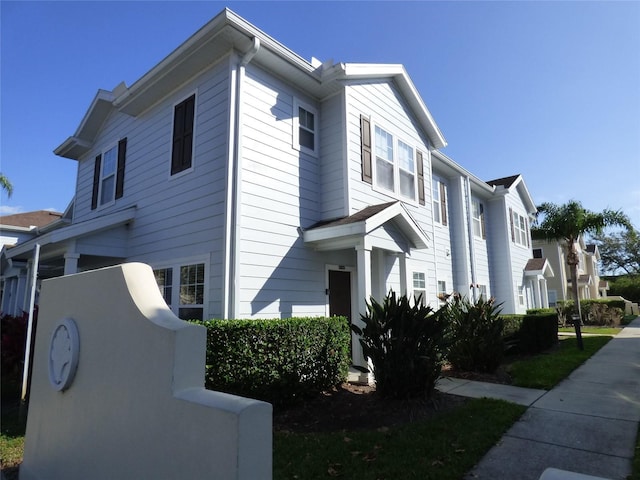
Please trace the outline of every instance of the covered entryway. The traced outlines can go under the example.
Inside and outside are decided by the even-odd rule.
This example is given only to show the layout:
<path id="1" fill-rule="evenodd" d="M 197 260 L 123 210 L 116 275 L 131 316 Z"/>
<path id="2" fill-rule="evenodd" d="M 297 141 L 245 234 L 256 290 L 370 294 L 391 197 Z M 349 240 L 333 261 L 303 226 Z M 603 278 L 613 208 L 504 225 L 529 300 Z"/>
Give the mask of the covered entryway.
<path id="1" fill-rule="evenodd" d="M 332 293 L 333 288 L 329 287 L 328 295 L 329 311 L 347 311 L 347 299 L 343 296 L 350 292 L 354 292 L 351 298 L 351 321 L 361 327 L 360 315 L 366 313 L 367 308 L 366 303 L 372 297 L 379 299 L 387 293 L 386 288 L 388 280 L 392 272 L 398 279 L 399 294 L 407 293 L 407 279 L 406 262 L 411 250 L 427 248 L 429 238 L 415 221 L 401 202 L 392 202 L 384 204 L 370 206 L 350 216 L 318 224 L 304 231 L 304 243 L 318 251 L 334 252 L 341 251 L 350 252 L 351 256 L 355 249 L 353 275 L 349 272 L 350 289 L 346 289 L 347 275 L 339 273 L 340 269 L 329 269 L 337 272 L 330 275 L 329 281 L 342 286 L 341 291 Z M 352 361 L 355 366 L 365 366 L 367 363 L 358 340 L 355 336 L 352 340 Z"/>

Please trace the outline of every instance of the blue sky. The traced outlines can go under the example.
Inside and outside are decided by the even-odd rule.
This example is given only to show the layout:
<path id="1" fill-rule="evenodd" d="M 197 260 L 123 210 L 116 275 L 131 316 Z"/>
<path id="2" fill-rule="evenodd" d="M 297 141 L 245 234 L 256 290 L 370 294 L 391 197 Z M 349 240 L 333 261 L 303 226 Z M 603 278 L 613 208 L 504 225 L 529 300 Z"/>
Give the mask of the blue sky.
<path id="1" fill-rule="evenodd" d="M 589 210 L 622 209 L 640 229 L 640 2 L 149 2 L 14 2 L 0 1 L 0 171 L 11 179 L 15 192 L 9 200 L 3 192 L 0 197 L 0 215 L 43 209 L 64 210 L 74 194 L 77 163 L 54 155 L 53 150 L 74 133 L 98 89 L 110 90 L 122 81 L 131 85 L 225 7 L 229 8 L 306 59 L 313 57 L 338 62 L 403 63 L 448 142 L 443 152 L 484 181 L 521 173 L 536 204 L 577 199 Z"/>

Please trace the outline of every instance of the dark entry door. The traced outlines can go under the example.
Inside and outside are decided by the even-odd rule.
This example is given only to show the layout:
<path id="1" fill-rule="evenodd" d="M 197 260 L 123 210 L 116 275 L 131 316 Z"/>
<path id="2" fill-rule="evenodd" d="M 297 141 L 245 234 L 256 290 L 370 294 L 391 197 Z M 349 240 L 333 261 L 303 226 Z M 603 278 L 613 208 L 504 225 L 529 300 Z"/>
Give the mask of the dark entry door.
<path id="1" fill-rule="evenodd" d="M 330 316 L 346 316 L 351 323 L 351 276 L 349 271 L 339 270 L 329 270 L 329 312 Z"/>

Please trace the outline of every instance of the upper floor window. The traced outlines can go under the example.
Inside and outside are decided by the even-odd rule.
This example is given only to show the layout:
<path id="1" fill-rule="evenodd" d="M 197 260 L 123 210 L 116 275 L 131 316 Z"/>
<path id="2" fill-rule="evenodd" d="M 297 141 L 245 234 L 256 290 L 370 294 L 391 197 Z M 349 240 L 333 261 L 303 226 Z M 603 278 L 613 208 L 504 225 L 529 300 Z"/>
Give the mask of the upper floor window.
<path id="1" fill-rule="evenodd" d="M 446 185 L 435 177 L 432 180 L 433 213 L 434 222 L 444 225 L 448 224 L 447 212 Z"/>
<path id="2" fill-rule="evenodd" d="M 122 197 L 124 192 L 124 180 L 127 138 L 119 140 L 118 144 L 111 146 L 95 158 L 91 210 L 95 209 L 99 206 L 107 205 Z"/>
<path id="3" fill-rule="evenodd" d="M 527 246 L 529 245 L 528 232 L 528 227 L 526 218 L 514 211 L 511 211 L 511 229 L 512 241 L 518 245 Z"/>
<path id="4" fill-rule="evenodd" d="M 416 201 L 416 162 L 413 148 L 406 143 L 396 138 L 391 134 L 378 126 L 375 126 L 375 163 L 376 171 L 375 178 L 377 186 L 408 199 Z"/>
<path id="5" fill-rule="evenodd" d="M 172 145 L 171 175 L 190 169 L 192 164 L 195 106 L 195 94 L 194 94 L 174 107 L 174 115 Z"/>
<path id="6" fill-rule="evenodd" d="M 474 236 L 479 237 L 485 239 L 486 237 L 485 225 L 484 216 L 484 209 L 483 205 L 480 201 L 476 199 L 472 199 L 472 216 L 473 228 Z"/>
<path id="7" fill-rule="evenodd" d="M 533 254 L 533 258 L 543 258 L 543 253 L 541 248 L 534 248 L 532 252 Z"/>
<path id="8" fill-rule="evenodd" d="M 366 115 L 360 115 L 362 166 L 362 180 L 379 188 L 391 193 L 395 196 L 413 201 L 417 200 L 420 205 L 425 205 L 423 153 L 379 126 L 375 126 L 372 139 L 371 121 Z M 376 158 L 372 162 L 372 157 Z"/>
<path id="9" fill-rule="evenodd" d="M 316 156 L 318 148 L 317 146 L 318 132 L 317 111 L 310 106 L 302 103 L 294 98 L 293 133 L 293 148 L 310 154 Z"/>

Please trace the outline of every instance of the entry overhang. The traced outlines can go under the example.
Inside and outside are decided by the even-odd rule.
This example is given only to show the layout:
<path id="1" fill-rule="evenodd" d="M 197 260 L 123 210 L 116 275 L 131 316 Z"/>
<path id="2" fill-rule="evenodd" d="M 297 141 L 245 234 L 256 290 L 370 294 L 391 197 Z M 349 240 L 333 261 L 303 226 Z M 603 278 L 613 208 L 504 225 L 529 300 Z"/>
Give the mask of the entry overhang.
<path id="1" fill-rule="evenodd" d="M 407 240 L 412 249 L 426 249 L 430 240 L 428 236 L 411 216 L 401 201 L 370 206 L 352 215 L 327 222 L 319 223 L 304 231 L 304 242 L 318 250 L 335 250 L 355 247 L 362 244 L 366 236 L 388 223 L 393 223 Z"/>

